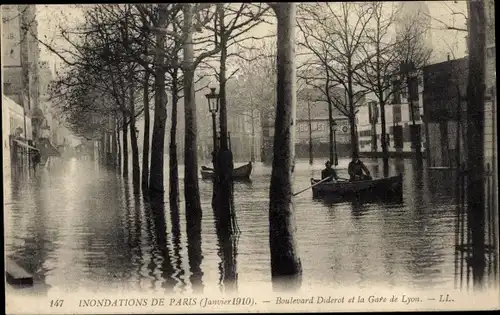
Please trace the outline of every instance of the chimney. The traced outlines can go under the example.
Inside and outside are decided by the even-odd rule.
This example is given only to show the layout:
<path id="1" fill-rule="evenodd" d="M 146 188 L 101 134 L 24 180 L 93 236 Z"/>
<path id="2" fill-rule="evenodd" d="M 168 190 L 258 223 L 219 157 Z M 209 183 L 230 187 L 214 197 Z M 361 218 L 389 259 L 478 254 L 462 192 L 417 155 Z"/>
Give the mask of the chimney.
<path id="1" fill-rule="evenodd" d="M 450 61 L 450 53 L 447 53 L 447 61 Z"/>

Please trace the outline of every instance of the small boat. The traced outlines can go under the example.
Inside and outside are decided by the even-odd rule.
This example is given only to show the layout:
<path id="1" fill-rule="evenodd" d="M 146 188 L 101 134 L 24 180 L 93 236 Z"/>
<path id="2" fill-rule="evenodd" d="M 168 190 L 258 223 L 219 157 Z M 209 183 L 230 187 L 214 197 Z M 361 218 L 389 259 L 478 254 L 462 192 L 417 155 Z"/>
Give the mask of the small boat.
<path id="1" fill-rule="evenodd" d="M 401 175 L 389 177 L 369 180 L 353 181 L 324 182 L 317 184 L 321 180 L 311 178 L 312 189 L 314 198 L 333 197 L 349 199 L 349 197 L 370 196 L 386 199 L 402 198 L 402 173 Z"/>
<path id="2" fill-rule="evenodd" d="M 252 162 L 250 162 L 244 165 L 233 169 L 232 174 L 233 180 L 246 180 L 250 179 L 250 177 L 252 170 Z M 204 166 L 203 165 L 201 171 L 202 179 L 213 179 L 215 176 L 214 170 L 215 169 Z"/>

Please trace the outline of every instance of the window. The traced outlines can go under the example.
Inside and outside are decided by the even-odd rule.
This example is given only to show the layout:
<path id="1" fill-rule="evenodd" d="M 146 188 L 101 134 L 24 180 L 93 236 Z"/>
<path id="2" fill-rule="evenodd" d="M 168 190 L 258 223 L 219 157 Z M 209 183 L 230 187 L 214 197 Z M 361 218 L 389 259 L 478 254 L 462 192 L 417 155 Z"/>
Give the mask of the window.
<path id="1" fill-rule="evenodd" d="M 488 49 L 487 47 L 486 53 L 488 58 L 495 58 L 496 54 L 495 56 L 495 47 L 489 47 Z"/>
<path id="2" fill-rule="evenodd" d="M 15 127 L 14 118 L 11 117 L 9 121 L 10 123 L 10 134 L 14 134 L 15 132 Z"/>
<path id="3" fill-rule="evenodd" d="M 418 89 L 418 82 L 417 77 L 411 77 L 410 79 L 409 77 L 408 88 L 409 93 L 408 98 L 408 100 L 417 101 L 419 100 Z"/>
<path id="4" fill-rule="evenodd" d="M 399 104 L 401 103 L 400 86 L 400 81 L 398 80 L 393 80 L 392 84 L 393 96 L 393 104 Z"/>
<path id="5" fill-rule="evenodd" d="M 401 109 L 400 105 L 393 105 L 393 122 L 396 123 L 401 122 L 402 119 L 401 114 Z"/>
<path id="6" fill-rule="evenodd" d="M 11 91 L 11 87 L 13 85 L 9 82 L 4 82 L 3 85 L 4 83 L 5 94 L 10 94 Z"/>

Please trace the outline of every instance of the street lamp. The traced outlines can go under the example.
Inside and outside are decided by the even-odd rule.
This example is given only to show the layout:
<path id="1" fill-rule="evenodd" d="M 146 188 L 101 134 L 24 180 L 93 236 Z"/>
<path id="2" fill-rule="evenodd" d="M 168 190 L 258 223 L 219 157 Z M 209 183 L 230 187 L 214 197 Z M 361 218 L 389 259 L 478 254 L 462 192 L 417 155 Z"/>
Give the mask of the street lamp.
<path id="1" fill-rule="evenodd" d="M 215 160 L 217 148 L 217 143 L 216 122 L 216 114 L 219 108 L 219 95 L 215 92 L 216 88 L 210 88 L 211 92 L 205 95 L 207 99 L 210 113 L 212 114 L 213 134 L 213 144 L 212 161 L 215 169 Z"/>
<path id="2" fill-rule="evenodd" d="M 338 164 L 338 157 L 336 143 L 336 136 L 337 126 L 338 126 L 335 120 L 332 120 L 331 125 L 332 123 L 332 127 L 334 139 L 334 165 L 337 166 Z"/>

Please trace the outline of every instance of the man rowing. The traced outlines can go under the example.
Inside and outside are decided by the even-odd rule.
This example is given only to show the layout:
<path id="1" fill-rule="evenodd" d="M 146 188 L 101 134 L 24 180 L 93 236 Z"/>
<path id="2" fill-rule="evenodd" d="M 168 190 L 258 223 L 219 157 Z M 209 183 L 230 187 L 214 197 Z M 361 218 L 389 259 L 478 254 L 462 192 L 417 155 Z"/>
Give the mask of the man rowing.
<path id="1" fill-rule="evenodd" d="M 350 177 L 350 181 L 369 180 L 373 179 L 369 171 L 362 161 L 359 158 L 358 154 L 354 154 L 352 161 L 349 163 L 348 168 L 348 172 Z"/>
<path id="2" fill-rule="evenodd" d="M 325 178 L 330 178 L 330 179 L 326 181 L 334 181 L 338 180 L 338 176 L 336 172 L 332 167 L 332 163 L 331 161 L 327 161 L 325 164 L 326 168 L 322 170 L 321 175 L 322 180 L 327 179 Z"/>

